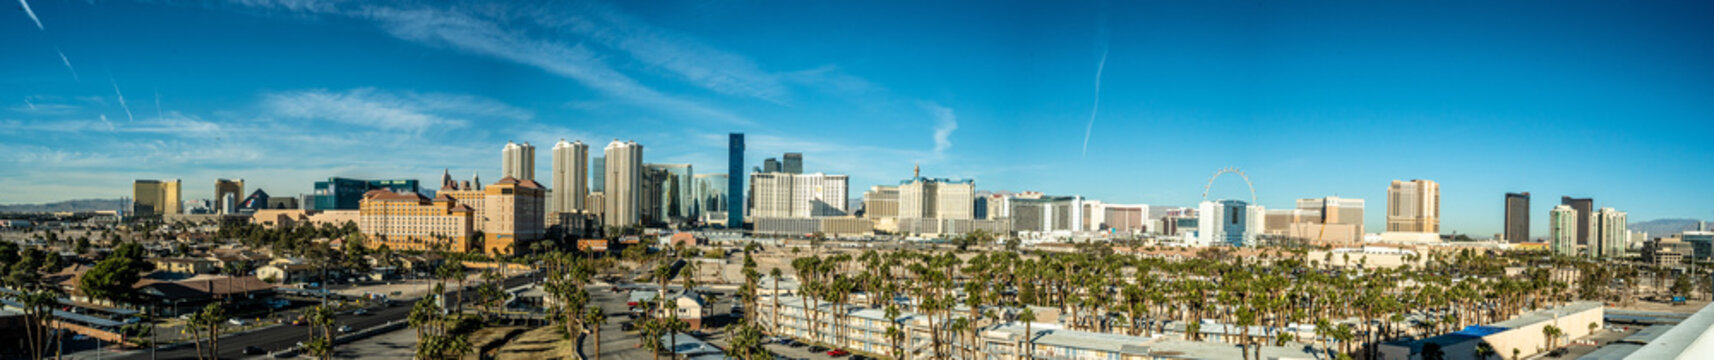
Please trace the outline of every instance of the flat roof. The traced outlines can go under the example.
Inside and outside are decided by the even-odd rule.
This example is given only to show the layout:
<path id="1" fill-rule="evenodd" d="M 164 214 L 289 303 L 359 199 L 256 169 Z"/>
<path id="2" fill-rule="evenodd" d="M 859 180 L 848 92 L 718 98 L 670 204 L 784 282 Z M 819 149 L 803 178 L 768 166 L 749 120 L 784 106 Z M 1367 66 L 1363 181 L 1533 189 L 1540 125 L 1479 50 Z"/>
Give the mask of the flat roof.
<path id="1" fill-rule="evenodd" d="M 1621 360 L 1626 358 L 1642 347 L 1642 345 L 1623 343 L 1613 343 L 1577 358 L 1577 360 Z"/>
<path id="2" fill-rule="evenodd" d="M 1622 342 L 1640 344 L 1647 344 L 1653 341 L 1673 328 L 1673 325 L 1655 325 L 1641 329 L 1636 333 L 1619 340 Z"/>
<path id="3" fill-rule="evenodd" d="M 1550 321 L 1557 317 L 1562 317 L 1594 309 L 1598 309 L 1603 307 L 1602 303 L 1590 301 L 1575 302 L 1559 307 L 1551 309 L 1538 311 L 1516 317 L 1515 318 L 1489 325 L 1489 326 L 1509 328 L 1518 328 L 1544 322 Z"/>
<path id="4" fill-rule="evenodd" d="M 1678 325 L 1660 335 L 1633 353 L 1631 357 L 1641 359 L 1707 358 L 1714 358 L 1714 323 L 1714 303 L 1704 307 Z"/>

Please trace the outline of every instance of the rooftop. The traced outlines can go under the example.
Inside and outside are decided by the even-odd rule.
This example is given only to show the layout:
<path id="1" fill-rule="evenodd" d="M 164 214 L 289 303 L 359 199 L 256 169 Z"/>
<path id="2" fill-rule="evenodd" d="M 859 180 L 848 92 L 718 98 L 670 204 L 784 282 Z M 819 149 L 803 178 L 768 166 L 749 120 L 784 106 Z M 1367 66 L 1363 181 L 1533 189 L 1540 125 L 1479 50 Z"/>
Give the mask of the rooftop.
<path id="1" fill-rule="evenodd" d="M 1602 303 L 1589 301 L 1580 301 L 1568 304 L 1564 306 L 1546 310 L 1537 311 L 1519 316 L 1512 319 L 1492 324 L 1489 326 L 1508 328 L 1518 328 L 1538 323 L 1550 321 L 1557 317 L 1562 317 L 1594 309 L 1599 309 L 1603 307 Z"/>

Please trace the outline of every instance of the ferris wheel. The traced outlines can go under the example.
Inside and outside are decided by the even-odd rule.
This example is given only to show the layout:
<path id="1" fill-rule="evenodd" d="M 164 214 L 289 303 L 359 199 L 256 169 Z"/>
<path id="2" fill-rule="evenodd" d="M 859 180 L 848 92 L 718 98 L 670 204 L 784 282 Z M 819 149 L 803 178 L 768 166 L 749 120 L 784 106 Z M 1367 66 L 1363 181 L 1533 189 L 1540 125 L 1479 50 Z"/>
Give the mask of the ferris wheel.
<path id="1" fill-rule="evenodd" d="M 1233 167 L 1227 167 L 1219 170 L 1209 179 L 1202 194 L 1203 200 L 1208 201 L 1208 194 L 1215 180 L 1217 180 L 1221 175 L 1228 174 L 1234 174 L 1240 177 L 1244 181 L 1250 192 L 1252 200 L 1249 204 L 1253 205 L 1257 204 L 1255 192 L 1253 185 L 1248 177 L 1240 169 Z"/>

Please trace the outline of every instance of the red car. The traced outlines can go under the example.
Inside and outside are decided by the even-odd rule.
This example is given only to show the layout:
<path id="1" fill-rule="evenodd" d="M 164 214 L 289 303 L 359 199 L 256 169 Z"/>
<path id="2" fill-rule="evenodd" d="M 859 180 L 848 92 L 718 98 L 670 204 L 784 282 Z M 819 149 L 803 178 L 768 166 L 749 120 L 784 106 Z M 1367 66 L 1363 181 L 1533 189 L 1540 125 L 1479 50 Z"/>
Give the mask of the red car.
<path id="1" fill-rule="evenodd" d="M 844 350 L 838 349 L 834 349 L 826 352 L 827 356 L 838 357 L 847 355 L 851 354 L 849 352 Z"/>

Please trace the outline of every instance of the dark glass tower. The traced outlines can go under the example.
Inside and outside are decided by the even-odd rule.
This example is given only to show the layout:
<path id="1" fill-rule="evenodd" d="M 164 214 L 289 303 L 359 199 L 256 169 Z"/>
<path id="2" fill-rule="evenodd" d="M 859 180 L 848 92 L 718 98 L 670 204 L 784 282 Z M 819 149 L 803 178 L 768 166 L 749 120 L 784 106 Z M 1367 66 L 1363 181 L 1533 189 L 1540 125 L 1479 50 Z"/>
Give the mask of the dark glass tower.
<path id="1" fill-rule="evenodd" d="M 748 176 L 744 169 L 744 135 L 740 133 L 731 133 L 729 143 L 729 165 L 727 197 L 728 228 L 742 228 L 745 201 L 739 200 L 745 193 L 742 181 Z"/>
<path id="2" fill-rule="evenodd" d="M 1530 195 L 1527 191 L 1522 193 L 1507 193 L 1505 197 L 1504 228 L 1504 237 L 1508 243 L 1521 243 L 1530 241 L 1530 222 L 1529 217 Z"/>
<path id="3" fill-rule="evenodd" d="M 784 153 L 782 160 L 782 172 L 793 174 L 803 174 L 802 157 L 802 153 Z"/>
<path id="4" fill-rule="evenodd" d="M 1577 211 L 1576 216 L 1577 221 L 1576 244 L 1581 245 L 1590 245 L 1590 233 L 1594 207 L 1592 198 L 1573 198 L 1565 195 L 1562 199 L 1562 205 L 1570 206 Z"/>

